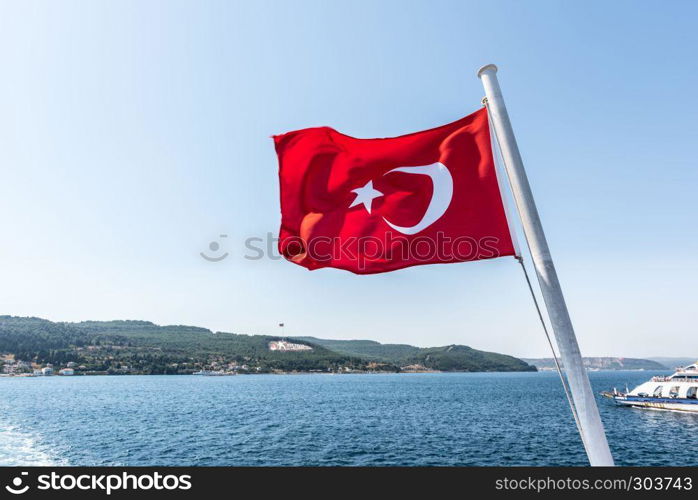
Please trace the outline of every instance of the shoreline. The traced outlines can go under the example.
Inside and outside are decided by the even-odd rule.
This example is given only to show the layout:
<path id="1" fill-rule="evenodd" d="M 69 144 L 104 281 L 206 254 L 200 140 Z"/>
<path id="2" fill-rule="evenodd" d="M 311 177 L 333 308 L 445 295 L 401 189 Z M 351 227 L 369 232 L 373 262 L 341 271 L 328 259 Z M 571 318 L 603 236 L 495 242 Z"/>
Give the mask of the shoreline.
<path id="1" fill-rule="evenodd" d="M 97 377 L 108 376 L 117 377 L 140 376 L 155 376 L 182 377 L 186 376 L 207 377 L 224 377 L 257 375 L 260 376 L 284 376 L 317 375 L 333 376 L 340 375 L 407 375 L 430 374 L 504 374 L 527 373 L 536 373 L 540 374 L 549 373 L 555 373 L 555 370 L 544 370 L 532 371 L 528 370 L 516 371 L 449 371 L 428 370 L 424 371 L 404 371 L 400 372 L 380 371 L 331 372 L 275 372 L 253 373 L 236 373 L 224 374 L 204 375 L 192 373 L 172 374 L 145 374 L 133 373 L 125 374 L 111 373 L 90 373 L 70 375 L 47 375 L 37 376 L 30 374 L 0 374 L 0 378 L 61 378 L 84 377 Z M 646 372 L 663 371 L 661 370 L 639 370 L 635 369 L 623 370 L 598 370 L 591 373 Z"/>
<path id="2" fill-rule="evenodd" d="M 539 373 L 537 372 L 528 370 L 518 371 L 449 371 L 428 370 L 424 371 L 403 371 L 399 372 L 387 371 L 364 371 L 342 372 L 272 372 L 250 373 L 236 373 L 224 374 L 204 375 L 192 373 L 166 374 L 155 374 L 133 373 L 124 374 L 114 373 L 89 373 L 69 375 L 44 375 L 38 376 L 30 374 L 0 374 L 0 378 L 72 378 L 89 376 L 93 377 L 112 376 L 117 377 L 140 376 L 169 376 L 176 377 L 185 376 L 208 377 L 221 377 L 244 376 L 257 375 L 261 376 L 268 375 L 282 375 L 286 376 L 303 375 L 325 375 L 329 376 L 344 375 L 405 375 L 428 374 L 445 374 L 468 373 L 474 374 L 491 373 Z"/>

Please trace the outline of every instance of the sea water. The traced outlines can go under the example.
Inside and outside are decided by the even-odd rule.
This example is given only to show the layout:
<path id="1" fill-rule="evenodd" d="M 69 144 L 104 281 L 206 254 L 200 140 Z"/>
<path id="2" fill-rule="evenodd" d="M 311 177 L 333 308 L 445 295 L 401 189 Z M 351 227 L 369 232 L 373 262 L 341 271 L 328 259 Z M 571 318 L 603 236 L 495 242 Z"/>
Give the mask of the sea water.
<path id="1" fill-rule="evenodd" d="M 533 373 L 470 373 L 347 375 L 248 375 L 221 377 L 191 376 L 92 376 L 17 378 L 0 378 L 0 465 L 262 465 L 285 466 L 316 465 L 362 466 L 413 465 L 585 465 L 587 460 L 558 378 L 555 372 Z M 599 406 L 616 462 L 621 465 L 694 465 L 689 458 L 698 443 L 698 415 L 625 408 L 599 397 Z M 595 391 L 631 388 L 659 372 L 606 371 L 589 374 Z"/>

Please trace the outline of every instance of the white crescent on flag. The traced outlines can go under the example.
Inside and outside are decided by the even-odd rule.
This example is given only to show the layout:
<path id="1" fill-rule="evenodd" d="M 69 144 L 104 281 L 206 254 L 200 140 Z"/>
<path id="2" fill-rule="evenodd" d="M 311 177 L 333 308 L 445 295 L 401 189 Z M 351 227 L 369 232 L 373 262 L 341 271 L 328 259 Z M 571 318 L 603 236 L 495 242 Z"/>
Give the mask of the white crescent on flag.
<path id="1" fill-rule="evenodd" d="M 401 172 L 411 174 L 427 175 L 431 178 L 433 185 L 433 194 L 429 205 L 421 220 L 416 225 L 408 227 L 398 226 L 392 223 L 383 216 L 384 221 L 395 230 L 404 234 L 411 235 L 415 234 L 425 229 L 438 220 L 445 212 L 450 204 L 453 194 L 453 179 L 447 167 L 439 162 L 428 165 L 420 166 L 399 167 L 389 171 L 385 175 L 395 172 Z"/>

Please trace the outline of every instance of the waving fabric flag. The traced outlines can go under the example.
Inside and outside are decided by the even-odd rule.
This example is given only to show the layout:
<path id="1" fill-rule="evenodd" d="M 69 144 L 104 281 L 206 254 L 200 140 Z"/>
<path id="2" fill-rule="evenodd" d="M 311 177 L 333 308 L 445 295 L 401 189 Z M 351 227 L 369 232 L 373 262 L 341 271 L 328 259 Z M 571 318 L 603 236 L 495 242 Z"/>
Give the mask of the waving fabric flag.
<path id="1" fill-rule="evenodd" d="M 312 270 L 325 267 L 341 268 L 359 274 L 379 273 L 422 264 L 462 262 L 515 254 L 494 165 L 487 113 L 484 108 L 460 120 L 434 129 L 387 139 L 356 139 L 326 127 L 303 129 L 274 137 L 279 163 L 280 190 L 282 219 L 279 240 L 279 250 L 286 259 Z"/>

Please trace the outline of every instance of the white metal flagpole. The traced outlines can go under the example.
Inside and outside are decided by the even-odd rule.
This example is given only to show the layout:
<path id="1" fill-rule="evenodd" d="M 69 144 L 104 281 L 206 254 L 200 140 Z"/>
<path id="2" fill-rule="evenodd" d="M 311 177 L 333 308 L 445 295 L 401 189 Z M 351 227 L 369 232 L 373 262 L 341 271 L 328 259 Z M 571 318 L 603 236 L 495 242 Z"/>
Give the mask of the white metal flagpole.
<path id="1" fill-rule="evenodd" d="M 579 419 L 580 429 L 591 466 L 610 466 L 614 464 L 591 386 L 586 372 L 558 278 L 512 128 L 496 75 L 497 67 L 490 63 L 479 70 L 478 75 L 483 84 L 488 104 L 489 113 L 498 141 L 533 262 L 543 296 L 567 377 L 570 390 Z"/>

